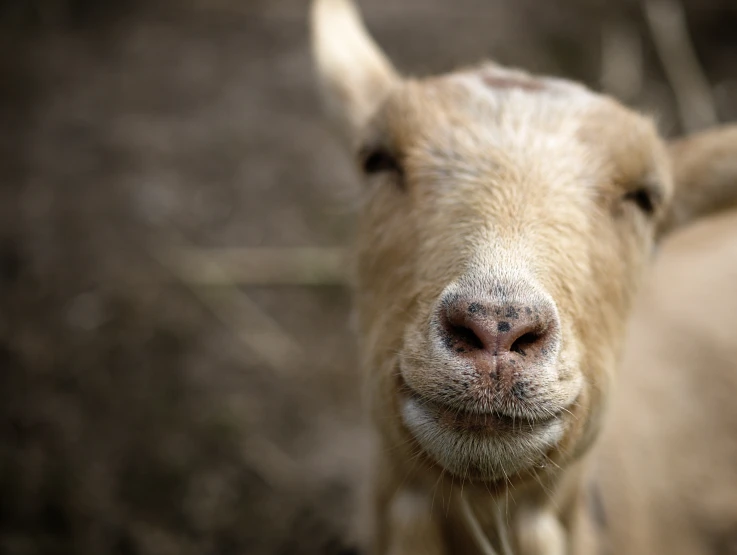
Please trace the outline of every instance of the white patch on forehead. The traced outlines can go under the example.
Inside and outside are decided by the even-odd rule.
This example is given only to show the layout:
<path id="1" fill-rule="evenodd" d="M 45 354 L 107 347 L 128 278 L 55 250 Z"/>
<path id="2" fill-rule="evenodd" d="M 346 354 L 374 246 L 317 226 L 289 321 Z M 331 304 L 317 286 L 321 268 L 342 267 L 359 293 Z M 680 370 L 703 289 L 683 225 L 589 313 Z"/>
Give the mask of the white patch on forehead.
<path id="1" fill-rule="evenodd" d="M 582 86 L 562 79 L 537 78 L 521 71 L 495 67 L 486 67 L 478 70 L 449 75 L 446 80 L 464 89 L 469 96 L 458 107 L 468 124 L 457 137 L 456 155 L 465 151 L 468 144 L 478 147 L 482 145 L 505 152 L 509 160 L 515 160 L 519 167 L 534 171 L 549 180 L 586 182 L 597 170 L 598 162 L 588 146 L 581 141 L 579 131 L 604 98 Z M 498 81 L 502 86 L 496 87 L 489 83 Z"/>
<path id="2" fill-rule="evenodd" d="M 549 76 L 542 76 L 534 75 L 522 70 L 492 65 L 485 65 L 470 71 L 461 72 L 451 75 L 451 78 L 464 77 L 469 77 L 487 89 L 495 89 L 499 90 L 519 88 L 534 92 L 578 95 L 582 94 L 594 97 L 598 95 L 580 83 L 566 79 Z"/>
<path id="3" fill-rule="evenodd" d="M 553 77 L 535 77 L 523 71 L 492 66 L 481 68 L 477 70 L 449 75 L 447 80 L 462 85 L 476 100 L 489 104 L 491 108 L 502 109 L 502 103 L 510 107 L 503 111 L 523 117 L 538 116 L 542 121 L 546 118 L 555 121 L 562 119 L 556 114 L 564 114 L 568 117 L 575 115 L 583 116 L 591 107 L 601 101 L 601 97 L 578 83 Z M 500 86 L 494 86 L 496 81 Z"/>

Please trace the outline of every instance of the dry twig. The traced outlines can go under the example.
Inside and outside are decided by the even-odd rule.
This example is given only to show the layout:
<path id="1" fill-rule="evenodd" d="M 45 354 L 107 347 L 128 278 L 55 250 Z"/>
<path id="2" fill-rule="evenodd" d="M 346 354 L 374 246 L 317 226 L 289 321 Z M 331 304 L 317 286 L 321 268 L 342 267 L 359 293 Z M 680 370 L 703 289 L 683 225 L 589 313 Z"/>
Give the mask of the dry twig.
<path id="1" fill-rule="evenodd" d="M 240 285 L 343 285 L 346 280 L 344 250 L 339 248 L 307 247 L 309 248 L 223 248 L 217 249 L 173 248 L 164 254 L 177 271 L 189 282 L 204 285 L 224 285 L 236 283 Z"/>
<path id="2" fill-rule="evenodd" d="M 304 354 L 297 341 L 280 326 L 277 321 L 258 307 L 245 292 L 239 289 L 239 285 L 310 284 L 339 283 L 341 251 L 332 249 L 324 251 L 320 249 L 293 250 L 281 249 L 208 249 L 162 247 L 153 251 L 157 261 L 182 283 L 251 351 L 268 364 L 278 374 L 285 375 Z"/>
<path id="3" fill-rule="evenodd" d="M 690 132 L 714 125 L 717 121 L 716 110 L 709 83 L 700 65 L 688 32 L 684 10 L 678 0 L 643 0 L 646 17 L 658 53 L 675 94 L 681 120 L 685 131 Z"/>
<path id="4" fill-rule="evenodd" d="M 601 84 L 604 91 L 626 102 L 636 99 L 642 91 L 644 76 L 641 36 L 625 21 L 616 19 L 610 22 L 605 22 L 602 35 Z"/>

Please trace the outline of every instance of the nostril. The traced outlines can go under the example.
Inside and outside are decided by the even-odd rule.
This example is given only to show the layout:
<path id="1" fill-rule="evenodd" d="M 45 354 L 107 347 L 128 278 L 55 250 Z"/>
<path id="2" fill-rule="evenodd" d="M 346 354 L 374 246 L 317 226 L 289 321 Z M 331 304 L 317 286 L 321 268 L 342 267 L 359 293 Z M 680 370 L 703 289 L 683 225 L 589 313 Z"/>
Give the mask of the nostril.
<path id="1" fill-rule="evenodd" d="M 472 329 L 462 325 L 448 324 L 448 332 L 455 343 L 460 343 L 461 345 L 474 350 L 483 349 L 485 344 L 482 341 Z"/>
<path id="2" fill-rule="evenodd" d="M 528 350 L 543 339 L 542 334 L 537 332 L 527 332 L 515 340 L 510 347 L 510 351 L 518 353 L 522 356 L 526 356 Z"/>

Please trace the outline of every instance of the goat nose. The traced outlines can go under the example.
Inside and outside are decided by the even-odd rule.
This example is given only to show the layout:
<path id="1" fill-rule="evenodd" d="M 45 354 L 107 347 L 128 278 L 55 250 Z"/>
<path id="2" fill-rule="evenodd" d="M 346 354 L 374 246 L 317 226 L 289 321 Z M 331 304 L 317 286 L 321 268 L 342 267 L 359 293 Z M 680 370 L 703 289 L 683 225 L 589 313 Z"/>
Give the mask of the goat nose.
<path id="1" fill-rule="evenodd" d="M 544 300 L 538 300 L 528 303 L 497 303 L 492 300 L 485 300 L 455 297 L 441 303 L 439 318 L 443 337 L 446 347 L 458 355 L 481 360 L 491 357 L 500 358 L 510 358 L 515 354 L 523 358 L 522 366 L 542 357 L 546 357 L 557 352 L 559 329 L 558 318 L 553 304 Z"/>

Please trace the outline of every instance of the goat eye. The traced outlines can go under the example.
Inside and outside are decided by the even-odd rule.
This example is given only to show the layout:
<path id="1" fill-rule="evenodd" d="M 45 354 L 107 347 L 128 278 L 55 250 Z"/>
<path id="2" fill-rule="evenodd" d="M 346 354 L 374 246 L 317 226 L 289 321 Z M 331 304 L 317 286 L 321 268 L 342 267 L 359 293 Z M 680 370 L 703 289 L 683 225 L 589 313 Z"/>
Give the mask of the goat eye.
<path id="1" fill-rule="evenodd" d="M 624 200 L 633 203 L 647 215 L 652 215 L 655 210 L 655 203 L 651 192 L 644 188 L 640 188 L 629 192 L 624 195 Z"/>
<path id="2" fill-rule="evenodd" d="M 394 172 L 401 173 L 401 167 L 396 159 L 391 153 L 384 149 L 374 149 L 362 153 L 362 167 L 364 172 L 370 175 L 385 172 Z"/>

